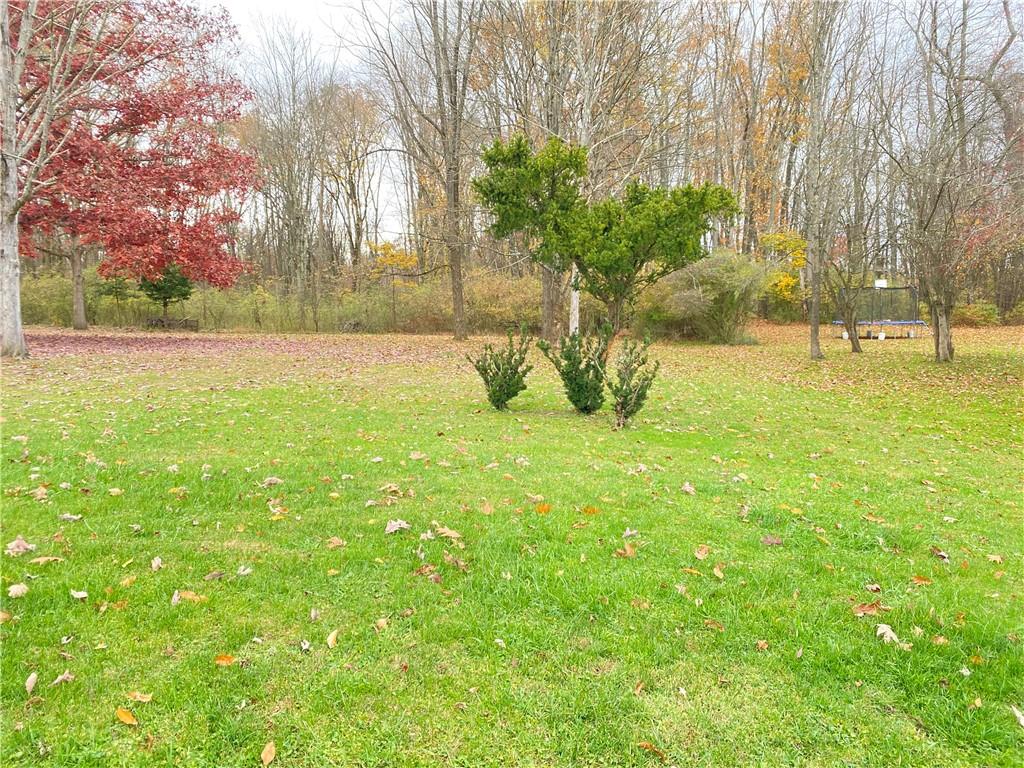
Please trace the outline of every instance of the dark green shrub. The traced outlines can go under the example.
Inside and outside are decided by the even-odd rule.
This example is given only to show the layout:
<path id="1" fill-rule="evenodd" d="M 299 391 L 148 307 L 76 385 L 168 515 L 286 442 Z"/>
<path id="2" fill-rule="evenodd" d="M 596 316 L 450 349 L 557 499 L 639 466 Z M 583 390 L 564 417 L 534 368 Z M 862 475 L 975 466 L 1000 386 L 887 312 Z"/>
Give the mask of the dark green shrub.
<path id="1" fill-rule="evenodd" d="M 518 340 L 514 339 L 512 331 L 508 332 L 507 347 L 495 349 L 492 344 L 486 344 L 478 359 L 467 356 L 480 375 L 486 387 L 488 400 L 495 409 L 504 410 L 507 406 L 508 402 L 526 388 L 525 379 L 532 366 L 524 363 L 531 341 L 524 328 Z"/>
<path id="2" fill-rule="evenodd" d="M 625 339 L 616 360 L 614 377 L 606 374 L 606 383 L 613 400 L 617 427 L 621 427 L 643 407 L 660 365 L 657 361 L 650 365 L 648 358 L 649 341 L 639 342 Z"/>
<path id="3" fill-rule="evenodd" d="M 539 341 L 538 346 L 555 368 L 561 378 L 567 397 L 578 412 L 585 414 L 596 412 L 604 403 L 604 374 L 611 334 L 610 327 L 604 326 L 595 336 L 587 337 L 576 332 L 562 339 L 556 352 L 547 341 Z"/>

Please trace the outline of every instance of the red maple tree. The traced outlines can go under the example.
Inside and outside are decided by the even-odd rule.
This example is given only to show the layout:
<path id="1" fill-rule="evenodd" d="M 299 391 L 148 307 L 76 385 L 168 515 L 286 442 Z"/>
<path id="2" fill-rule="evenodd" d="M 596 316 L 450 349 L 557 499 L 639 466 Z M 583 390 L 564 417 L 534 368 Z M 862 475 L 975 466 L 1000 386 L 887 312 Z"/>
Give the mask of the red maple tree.
<path id="1" fill-rule="evenodd" d="M 156 278 L 172 262 L 190 279 L 222 287 L 230 286 L 246 267 L 230 250 L 239 201 L 256 182 L 255 159 L 237 147 L 230 130 L 249 96 L 245 88 L 220 65 L 236 49 L 236 34 L 225 12 L 204 12 L 174 0 L 125 0 L 114 5 L 98 3 L 83 17 L 81 4 L 62 2 L 41 3 L 35 14 L 66 15 L 80 26 L 72 44 L 78 49 L 69 61 L 88 84 L 49 124 L 49 146 L 61 146 L 38 172 L 35 193 L 20 211 L 22 255 L 32 256 L 40 236 L 52 236 L 81 252 L 81 246 L 96 246 L 103 257 L 98 271 L 105 276 Z M 28 58 L 21 81 L 22 93 L 42 92 L 55 75 L 44 54 Z M 49 36 L 33 49 L 42 53 L 62 43 L 60 30 L 71 30 L 70 24 L 36 25 L 35 34 Z"/>

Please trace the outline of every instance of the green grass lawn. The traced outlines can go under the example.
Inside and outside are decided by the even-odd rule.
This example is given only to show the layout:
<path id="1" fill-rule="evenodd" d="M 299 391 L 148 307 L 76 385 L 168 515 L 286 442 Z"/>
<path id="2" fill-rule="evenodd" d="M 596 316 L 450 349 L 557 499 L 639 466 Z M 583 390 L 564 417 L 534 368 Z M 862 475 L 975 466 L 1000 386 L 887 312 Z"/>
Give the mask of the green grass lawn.
<path id="1" fill-rule="evenodd" d="M 491 411 L 464 353 L 480 346 L 434 337 L 209 337 L 152 352 L 134 337 L 35 332 L 36 358 L 3 367 L 3 545 L 21 535 L 35 550 L 2 557 L 2 766 L 259 766 L 264 745 L 275 743 L 273 766 L 646 766 L 827 765 L 1018 766 L 1024 763 L 1024 730 L 1010 706 L 1024 709 L 1021 338 L 1016 331 L 957 331 L 957 362 L 932 364 L 928 340 L 869 342 L 859 357 L 830 340 L 824 363 L 807 362 L 802 330 L 761 328 L 759 346 L 657 345 L 662 370 L 648 405 L 631 427 L 614 432 L 609 410 L 584 418 L 573 413 L 540 354 L 526 390 L 504 414 Z M 877 625 L 890 625 L 899 643 L 878 638 Z M 406 520 L 411 528 L 385 534 L 389 520 Z M 51 685 L 66 669 L 74 679 Z"/>

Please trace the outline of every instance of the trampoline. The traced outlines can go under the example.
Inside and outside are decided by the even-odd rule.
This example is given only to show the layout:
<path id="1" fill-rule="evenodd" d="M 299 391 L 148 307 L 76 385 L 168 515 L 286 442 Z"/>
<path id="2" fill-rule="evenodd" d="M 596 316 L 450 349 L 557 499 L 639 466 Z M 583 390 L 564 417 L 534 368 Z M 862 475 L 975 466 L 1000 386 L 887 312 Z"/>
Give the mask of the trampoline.
<path id="1" fill-rule="evenodd" d="M 859 337 L 867 339 L 914 338 L 921 335 L 927 324 L 919 318 L 917 290 L 910 286 L 896 287 L 888 287 L 885 280 L 877 280 L 875 287 L 861 289 L 856 299 L 856 323 Z M 846 338 L 848 334 L 841 319 L 837 317 L 831 322 L 837 331 L 836 335 Z"/>

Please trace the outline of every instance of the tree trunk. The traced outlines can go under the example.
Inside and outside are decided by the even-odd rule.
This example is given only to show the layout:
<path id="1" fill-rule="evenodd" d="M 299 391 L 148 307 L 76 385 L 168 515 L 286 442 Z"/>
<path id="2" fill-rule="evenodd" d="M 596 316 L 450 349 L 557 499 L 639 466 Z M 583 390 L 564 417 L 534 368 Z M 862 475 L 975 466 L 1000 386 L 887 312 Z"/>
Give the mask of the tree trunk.
<path id="1" fill-rule="evenodd" d="M 570 286 L 571 294 L 570 299 L 569 332 L 571 334 L 579 332 L 580 316 L 580 292 L 578 286 L 579 275 L 577 267 L 574 263 L 571 271 Z"/>
<path id="2" fill-rule="evenodd" d="M 8 184 L 16 185 L 16 178 L 12 167 L 10 181 L 5 177 L 4 183 L 2 213 L 0 213 L 0 327 L 0 355 L 7 357 L 26 357 L 28 352 L 23 333 L 21 316 L 20 297 L 19 233 L 17 216 L 8 216 L 7 211 L 13 208 L 14 193 L 17 189 L 7 190 Z"/>
<path id="3" fill-rule="evenodd" d="M 940 301 L 935 301 L 932 309 L 933 325 L 933 336 L 935 347 L 936 362 L 950 362 L 953 358 L 953 347 L 947 307 Z"/>
<path id="4" fill-rule="evenodd" d="M 79 248 L 73 248 L 68 255 L 71 267 L 73 294 L 73 303 L 72 326 L 74 330 L 88 330 L 88 325 L 86 314 L 84 273 L 85 257 Z"/>
<path id="5" fill-rule="evenodd" d="M 541 336 L 546 340 L 554 344 L 558 339 L 558 319 L 561 289 L 562 274 L 542 264 L 541 269 L 542 295 L 542 319 Z"/>
<path id="6" fill-rule="evenodd" d="M 449 158 L 449 168 L 446 181 L 445 236 L 446 247 L 451 278 L 453 305 L 453 327 L 455 341 L 467 339 L 464 304 L 464 292 L 462 266 L 462 248 L 460 226 L 460 197 L 458 172 L 450 165 L 457 162 L 457 158 Z"/>
<path id="7" fill-rule="evenodd" d="M 165 328 L 167 327 L 169 316 L 169 300 L 163 300 L 162 304 L 163 310 L 162 314 Z"/>
<path id="8" fill-rule="evenodd" d="M 847 332 L 851 346 L 851 353 L 857 353 L 862 352 L 856 321 L 856 317 L 851 313 L 844 313 L 843 318 L 844 328 Z"/>
<path id="9" fill-rule="evenodd" d="M 812 360 L 819 360 L 824 358 L 820 345 L 820 317 L 821 295 L 821 271 L 818 265 L 811 259 L 819 259 L 816 242 L 812 247 L 809 243 L 807 263 L 810 271 L 811 293 L 808 313 L 810 350 L 810 356 Z"/>

